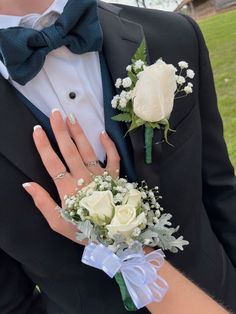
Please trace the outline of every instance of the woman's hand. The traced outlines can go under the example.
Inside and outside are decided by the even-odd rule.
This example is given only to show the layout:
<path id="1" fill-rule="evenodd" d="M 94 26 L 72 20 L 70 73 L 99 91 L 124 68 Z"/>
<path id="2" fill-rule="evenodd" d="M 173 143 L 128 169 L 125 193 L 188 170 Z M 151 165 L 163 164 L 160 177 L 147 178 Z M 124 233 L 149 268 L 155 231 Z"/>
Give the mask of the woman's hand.
<path id="1" fill-rule="evenodd" d="M 103 174 L 105 170 L 109 172 L 111 176 L 116 177 L 119 175 L 120 163 L 119 155 L 114 144 L 105 131 L 101 133 L 100 139 L 105 151 L 107 155 L 107 167 L 104 169 L 100 166 L 95 153 L 92 147 L 88 141 L 83 131 L 73 115 L 68 118 L 64 121 L 58 109 L 53 109 L 50 119 L 50 122 L 61 153 L 65 161 L 67 168 L 57 155 L 50 144 L 46 134 L 40 126 L 34 127 L 33 137 L 35 144 L 44 165 L 55 184 L 61 200 L 60 206 L 63 206 L 65 195 L 74 195 L 77 190 L 87 185 L 91 182 L 93 176 Z M 66 221 L 59 215 L 58 206 L 45 189 L 36 183 L 32 182 L 23 184 L 24 189 L 31 195 L 36 206 L 41 212 L 48 222 L 50 227 L 55 231 L 76 242 L 76 234 L 77 228 L 71 223 Z"/>

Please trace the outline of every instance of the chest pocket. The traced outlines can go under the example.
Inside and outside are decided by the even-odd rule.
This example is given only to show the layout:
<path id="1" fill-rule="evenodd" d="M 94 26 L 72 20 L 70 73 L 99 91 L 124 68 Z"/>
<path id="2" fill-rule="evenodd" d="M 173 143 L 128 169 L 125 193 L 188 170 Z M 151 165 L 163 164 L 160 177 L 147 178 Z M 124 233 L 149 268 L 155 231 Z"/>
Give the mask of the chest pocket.
<path id="1" fill-rule="evenodd" d="M 155 134 L 154 139 L 153 152 L 154 160 L 156 155 L 159 162 L 163 162 L 173 154 L 186 143 L 189 139 L 194 133 L 195 131 L 199 130 L 200 126 L 200 118 L 198 105 L 196 101 L 185 114 L 181 116 L 179 120 L 170 119 L 170 126 L 175 132 L 170 132 L 168 136 L 168 140 L 171 145 L 165 142 L 163 135 L 160 135 L 160 131 Z M 156 149 L 155 146 L 160 146 L 160 147 Z M 161 144 L 154 144 L 159 143 Z"/>

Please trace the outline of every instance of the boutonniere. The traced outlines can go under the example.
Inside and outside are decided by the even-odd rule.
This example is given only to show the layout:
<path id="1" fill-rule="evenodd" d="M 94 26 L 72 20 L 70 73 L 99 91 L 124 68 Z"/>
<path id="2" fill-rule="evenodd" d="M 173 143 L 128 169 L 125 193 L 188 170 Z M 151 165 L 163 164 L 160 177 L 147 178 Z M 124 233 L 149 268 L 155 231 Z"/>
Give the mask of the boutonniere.
<path id="1" fill-rule="evenodd" d="M 143 41 L 132 59 L 132 63 L 126 67 L 127 77 L 123 79 L 118 78 L 115 85 L 121 92 L 112 99 L 112 107 L 117 109 L 122 112 L 111 118 L 116 121 L 129 123 L 130 126 L 128 132 L 132 131 L 139 127 L 144 127 L 145 145 L 145 161 L 148 165 L 152 163 L 152 153 L 154 130 L 159 129 L 163 130 L 165 141 L 171 145 L 168 140 L 168 132 L 176 132 L 170 128 L 169 120 L 173 107 L 175 99 L 187 96 L 193 92 L 193 84 L 189 81 L 193 79 L 195 74 L 193 70 L 189 69 L 188 63 L 184 61 L 178 63 L 179 70 L 173 64 L 167 64 L 161 59 L 151 65 L 147 65 L 146 45 L 145 41 Z"/>

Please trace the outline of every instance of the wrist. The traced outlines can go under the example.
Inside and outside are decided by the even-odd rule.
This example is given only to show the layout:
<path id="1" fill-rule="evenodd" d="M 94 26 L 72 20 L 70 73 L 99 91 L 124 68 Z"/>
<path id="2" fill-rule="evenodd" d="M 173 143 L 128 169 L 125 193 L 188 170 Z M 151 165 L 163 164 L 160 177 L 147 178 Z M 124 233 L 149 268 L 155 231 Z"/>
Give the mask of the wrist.
<path id="1" fill-rule="evenodd" d="M 154 251 L 155 250 L 151 247 L 145 246 L 143 248 L 145 255 L 146 255 Z"/>

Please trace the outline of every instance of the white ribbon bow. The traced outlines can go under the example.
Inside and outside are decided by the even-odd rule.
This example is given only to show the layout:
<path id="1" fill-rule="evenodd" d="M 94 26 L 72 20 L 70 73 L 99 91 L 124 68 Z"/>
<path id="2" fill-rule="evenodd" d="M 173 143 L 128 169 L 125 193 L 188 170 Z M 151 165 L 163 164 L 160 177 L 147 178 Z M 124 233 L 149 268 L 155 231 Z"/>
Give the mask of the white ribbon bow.
<path id="1" fill-rule="evenodd" d="M 160 249 L 145 255 L 143 251 L 139 252 L 140 253 L 129 254 L 128 250 L 124 251 L 124 255 L 120 258 L 109 249 L 101 244 L 98 245 L 91 243 L 85 247 L 82 259 L 83 263 L 104 271 L 110 278 L 114 277 L 116 273 L 121 272 L 128 291 L 137 309 L 139 309 L 153 302 L 161 302 L 168 290 L 168 283 L 158 274 L 158 270 L 164 265 L 164 253 Z"/>

